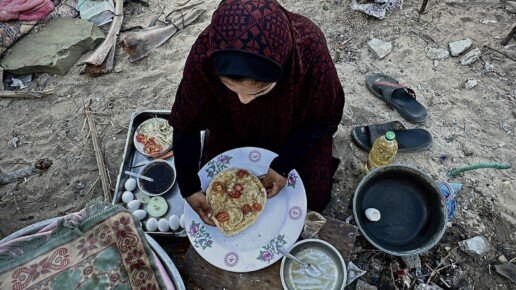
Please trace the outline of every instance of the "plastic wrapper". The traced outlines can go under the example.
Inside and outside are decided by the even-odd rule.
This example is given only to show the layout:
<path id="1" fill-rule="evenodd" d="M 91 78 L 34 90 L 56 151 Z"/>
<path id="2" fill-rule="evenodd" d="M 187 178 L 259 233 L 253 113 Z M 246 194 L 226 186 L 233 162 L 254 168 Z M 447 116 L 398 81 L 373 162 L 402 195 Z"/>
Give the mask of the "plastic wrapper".
<path id="1" fill-rule="evenodd" d="M 302 239 L 318 238 L 317 237 L 317 235 L 326 222 L 326 218 L 325 218 L 320 214 L 316 212 L 310 211 L 309 211 L 306 216 L 305 223 L 303 230 L 301 234 Z"/>

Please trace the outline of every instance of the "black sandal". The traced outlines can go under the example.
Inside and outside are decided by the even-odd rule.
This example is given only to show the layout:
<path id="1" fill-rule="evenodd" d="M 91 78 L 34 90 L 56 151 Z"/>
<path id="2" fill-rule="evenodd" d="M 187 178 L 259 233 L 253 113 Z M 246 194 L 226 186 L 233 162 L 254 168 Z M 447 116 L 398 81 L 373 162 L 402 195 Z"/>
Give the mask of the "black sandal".
<path id="1" fill-rule="evenodd" d="M 406 119 L 410 122 L 417 123 L 421 123 L 425 121 L 427 116 L 427 109 L 416 100 L 416 96 L 414 91 L 406 86 L 401 84 L 395 79 L 383 74 L 373 74 L 366 77 L 366 86 L 372 94 L 386 102 L 388 106 L 396 110 Z"/>
<path id="2" fill-rule="evenodd" d="M 426 129 L 406 129 L 403 124 L 397 121 L 388 122 L 388 123 L 354 127 L 352 130 L 352 138 L 356 145 L 365 151 L 369 152 L 375 140 L 379 137 L 383 135 L 388 131 L 392 131 L 396 134 L 396 138 L 398 145 L 398 152 L 403 153 L 424 151 L 432 146 L 433 140 L 431 135 Z"/>

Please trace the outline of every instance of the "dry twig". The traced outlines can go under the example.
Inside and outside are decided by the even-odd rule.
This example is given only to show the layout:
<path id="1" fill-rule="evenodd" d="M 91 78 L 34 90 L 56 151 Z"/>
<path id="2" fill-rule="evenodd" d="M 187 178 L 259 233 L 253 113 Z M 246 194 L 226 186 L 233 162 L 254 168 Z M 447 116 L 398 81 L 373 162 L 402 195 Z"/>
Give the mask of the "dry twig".
<path id="1" fill-rule="evenodd" d="M 434 275 L 439 271 L 440 271 L 445 268 L 440 268 L 440 267 L 451 254 L 457 249 L 458 249 L 458 246 L 453 249 L 442 259 L 438 265 L 432 272 L 428 278 L 427 280 L 427 284 L 429 284 Z"/>
<path id="2" fill-rule="evenodd" d="M 41 98 L 52 95 L 54 93 L 51 91 L 32 91 L 34 92 L 28 91 L 2 91 L 4 90 L 0 91 L 0 98 L 21 98 L 25 99 L 29 98 Z"/>
<path id="3" fill-rule="evenodd" d="M 103 189 L 104 199 L 105 202 L 110 202 L 111 199 L 110 194 L 110 185 L 108 176 L 106 171 L 106 167 L 104 163 L 104 158 L 100 147 L 99 140 L 97 133 L 96 127 L 91 117 L 91 109 L 90 107 L 91 103 L 91 99 L 90 102 L 84 106 L 84 112 L 87 118 L 92 140 L 93 146 L 101 180 Z"/>
<path id="4" fill-rule="evenodd" d="M 12 172 L 0 173 L 0 185 L 4 185 L 20 179 L 22 179 L 38 173 L 45 172 L 53 164 L 52 160 L 48 159 L 38 159 L 35 163 L 31 165 Z"/>

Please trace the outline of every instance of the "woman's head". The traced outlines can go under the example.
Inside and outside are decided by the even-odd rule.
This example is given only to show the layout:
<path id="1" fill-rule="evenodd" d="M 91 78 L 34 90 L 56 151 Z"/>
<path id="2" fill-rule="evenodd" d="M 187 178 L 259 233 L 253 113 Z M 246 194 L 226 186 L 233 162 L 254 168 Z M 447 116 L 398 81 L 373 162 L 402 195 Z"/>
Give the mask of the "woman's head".
<path id="1" fill-rule="evenodd" d="M 248 103 L 257 97 L 268 93 L 282 77 L 283 68 L 291 54 L 293 46 L 290 23 L 284 9 L 274 0 L 227 0 L 220 5 L 213 15 L 209 30 L 210 36 L 210 53 L 214 68 L 224 84 L 231 90 L 238 94 L 241 103 Z"/>
<path id="2" fill-rule="evenodd" d="M 255 99 L 268 93 L 276 86 L 276 82 L 261 82 L 254 79 L 250 78 L 235 76 L 230 77 L 226 76 L 221 76 L 220 79 L 223 84 L 229 89 L 238 95 L 239 100 L 244 104 L 248 104 Z"/>

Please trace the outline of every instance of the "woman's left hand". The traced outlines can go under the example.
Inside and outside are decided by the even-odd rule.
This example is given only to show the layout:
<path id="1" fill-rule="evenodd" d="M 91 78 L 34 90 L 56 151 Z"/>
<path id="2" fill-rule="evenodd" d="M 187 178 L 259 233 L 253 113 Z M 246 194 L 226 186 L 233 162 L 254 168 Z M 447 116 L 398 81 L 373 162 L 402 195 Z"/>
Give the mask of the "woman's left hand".
<path id="1" fill-rule="evenodd" d="M 285 187 L 287 183 L 287 179 L 279 174 L 275 171 L 273 169 L 269 168 L 267 173 L 262 179 L 261 177 L 261 181 L 265 188 L 267 193 L 268 198 L 271 198 L 275 196 Z"/>

